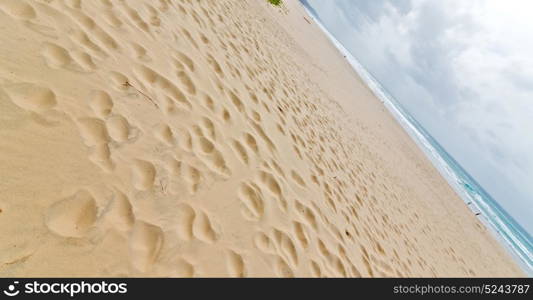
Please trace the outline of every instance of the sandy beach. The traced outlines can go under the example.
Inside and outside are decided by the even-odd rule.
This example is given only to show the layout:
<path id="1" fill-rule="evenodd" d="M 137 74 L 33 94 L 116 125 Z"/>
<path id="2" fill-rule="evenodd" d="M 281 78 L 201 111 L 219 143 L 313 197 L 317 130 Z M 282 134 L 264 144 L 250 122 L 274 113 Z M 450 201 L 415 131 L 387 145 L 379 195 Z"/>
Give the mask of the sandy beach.
<path id="1" fill-rule="evenodd" d="M 168 1 L 0 0 L 0 276 L 108 276 L 233 277 L 479 277 L 525 276 L 514 261 L 451 188 L 296 1 L 286 0 L 280 9 L 264 1 Z"/>

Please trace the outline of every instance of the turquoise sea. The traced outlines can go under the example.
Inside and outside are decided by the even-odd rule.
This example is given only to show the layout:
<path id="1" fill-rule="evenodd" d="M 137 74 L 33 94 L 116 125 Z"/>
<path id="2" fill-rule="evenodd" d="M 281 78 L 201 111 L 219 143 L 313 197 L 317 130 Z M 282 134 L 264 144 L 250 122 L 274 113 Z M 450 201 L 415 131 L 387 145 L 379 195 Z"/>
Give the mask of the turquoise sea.
<path id="1" fill-rule="evenodd" d="M 346 58 L 355 70 L 376 96 L 383 102 L 384 106 L 388 109 L 421 149 L 450 185 L 465 202 L 472 211 L 491 231 L 517 261 L 528 276 L 533 277 L 533 237 L 504 210 L 475 179 L 470 176 L 461 166 L 402 106 L 359 62 L 323 25 L 313 9 L 305 1 L 301 1 L 307 11 L 332 42 Z"/>

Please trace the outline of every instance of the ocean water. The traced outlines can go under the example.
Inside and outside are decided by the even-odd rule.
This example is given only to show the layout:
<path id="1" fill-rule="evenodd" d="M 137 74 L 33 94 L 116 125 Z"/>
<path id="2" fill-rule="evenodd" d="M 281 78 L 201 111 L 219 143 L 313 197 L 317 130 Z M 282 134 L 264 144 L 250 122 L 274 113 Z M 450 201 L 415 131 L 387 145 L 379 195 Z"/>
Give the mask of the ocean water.
<path id="1" fill-rule="evenodd" d="M 331 41 L 346 58 L 351 65 L 370 89 L 380 100 L 383 104 L 392 114 L 434 165 L 474 214 L 479 213 L 478 217 L 493 234 L 504 246 L 516 260 L 529 277 L 533 277 L 533 237 L 508 214 L 460 165 L 401 105 L 359 62 L 323 25 L 313 9 L 304 0 L 300 0 L 304 7 L 318 25 Z"/>

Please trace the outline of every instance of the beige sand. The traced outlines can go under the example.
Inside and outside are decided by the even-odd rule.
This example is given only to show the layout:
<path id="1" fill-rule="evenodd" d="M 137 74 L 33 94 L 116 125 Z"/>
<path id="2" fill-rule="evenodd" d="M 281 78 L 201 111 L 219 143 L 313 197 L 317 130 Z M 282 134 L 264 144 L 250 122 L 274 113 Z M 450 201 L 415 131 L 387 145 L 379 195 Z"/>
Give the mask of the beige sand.
<path id="1" fill-rule="evenodd" d="M 514 276 L 523 274 L 456 195 L 308 17 L 298 2 L 286 0 L 282 10 L 262 1 L 158 1 L 0 0 L 0 277 L 13 276 Z"/>

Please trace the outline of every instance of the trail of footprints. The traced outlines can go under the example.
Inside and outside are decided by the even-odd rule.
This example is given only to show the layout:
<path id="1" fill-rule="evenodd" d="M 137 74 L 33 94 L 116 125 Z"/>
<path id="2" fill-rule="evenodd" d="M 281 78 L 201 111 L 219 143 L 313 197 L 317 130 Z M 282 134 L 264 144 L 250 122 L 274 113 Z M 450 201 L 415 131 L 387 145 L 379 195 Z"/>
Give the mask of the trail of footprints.
<path id="1" fill-rule="evenodd" d="M 390 233 L 416 226 L 419 217 L 410 217 L 404 225 L 370 216 L 385 216 L 388 208 L 380 203 L 381 199 L 395 199 L 391 209 L 401 209 L 399 199 L 410 199 L 408 191 L 388 191 L 387 174 L 378 173 L 357 161 L 358 155 L 372 156 L 344 122 L 342 109 L 313 83 L 291 56 L 282 50 L 274 56 L 264 43 L 266 38 L 277 50 L 295 46 L 293 42 L 271 24 L 265 27 L 253 25 L 254 14 L 244 12 L 247 4 L 228 1 L 205 2 L 160 0 L 152 2 L 100 1 L 91 3 L 73 0 L 57 1 L 50 4 L 20 0 L 1 0 L 0 11 L 43 37 L 40 53 L 43 61 L 50 69 L 74 73 L 85 72 L 101 78 L 101 89 L 83 86 L 87 96 L 79 102 L 81 110 L 72 117 L 87 148 L 88 158 L 108 176 L 118 179 L 120 188 L 112 187 L 112 200 L 97 200 L 89 189 L 83 188 L 51 205 L 46 211 L 45 223 L 50 232 L 64 238 L 97 238 L 110 229 L 127 235 L 130 267 L 141 274 L 155 274 L 167 264 L 162 276 L 209 276 L 202 263 L 190 258 L 189 247 L 219 256 L 226 274 L 234 277 L 266 275 L 283 276 L 401 276 L 434 272 L 426 261 L 411 262 L 404 257 L 418 256 L 414 242 L 397 236 L 393 243 L 405 245 L 409 251 L 401 256 L 383 248 L 379 241 L 395 239 Z M 22 109 L 45 116 L 59 107 L 64 107 L 68 98 L 50 86 L 29 82 L 2 86 L 10 99 Z M 170 220 L 143 214 L 144 205 L 157 206 L 164 202 Z M 46 14 L 53 14 L 70 20 L 68 31 L 45 18 Z M 234 187 L 218 194 L 214 203 L 203 196 L 224 184 Z M 212 208 L 235 207 L 241 219 L 235 220 Z M 270 271 L 254 271 L 252 261 L 267 261 Z M 166 56 L 155 56 L 151 48 L 155 40 Z M 130 38 L 130 33 L 140 32 L 143 42 Z M 245 232 L 232 240 L 232 229 Z M 118 70 L 115 59 L 130 68 Z M 196 24 L 191 31 L 181 26 L 192 23 Z M 228 222 L 239 222 L 231 227 L 223 227 Z M 375 189 L 379 177 L 383 186 Z M 68 37 L 59 40 L 49 36 Z M 150 199 L 148 205 L 139 199 Z M 453 255 L 455 264 L 462 264 Z"/>
<path id="2" fill-rule="evenodd" d="M 79 190 L 72 195 L 57 201 L 47 209 L 45 223 L 48 229 L 56 235 L 67 238 L 82 238 L 88 236 L 97 224 L 110 224 L 109 226 L 120 231 L 128 232 L 129 240 L 129 252 L 133 269 L 144 274 L 153 270 L 155 262 L 159 258 L 166 239 L 174 237 L 184 241 L 197 241 L 207 244 L 214 244 L 218 238 L 218 233 L 213 229 L 210 216 L 201 210 L 185 203 L 177 205 L 178 221 L 175 230 L 171 232 L 163 232 L 161 227 L 136 218 L 129 198 L 119 190 L 115 189 L 112 198 L 105 207 L 99 209 L 93 195 L 88 190 Z M 236 276 L 242 276 L 244 265 L 240 256 L 234 252 L 228 252 L 229 259 L 228 265 L 232 274 Z M 177 267 L 183 276 L 194 274 L 193 266 L 181 259 Z"/>

